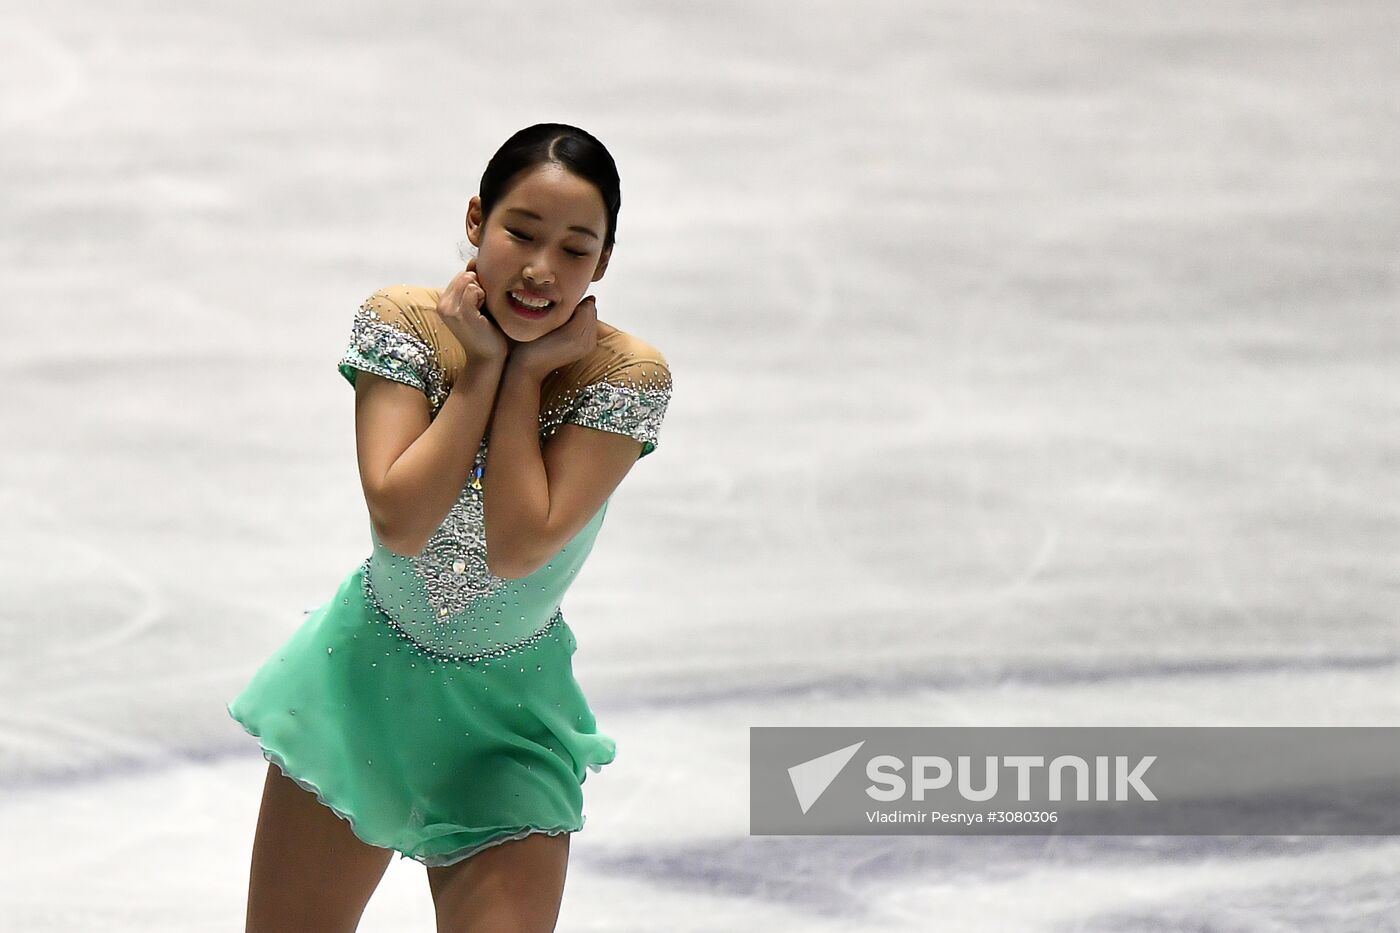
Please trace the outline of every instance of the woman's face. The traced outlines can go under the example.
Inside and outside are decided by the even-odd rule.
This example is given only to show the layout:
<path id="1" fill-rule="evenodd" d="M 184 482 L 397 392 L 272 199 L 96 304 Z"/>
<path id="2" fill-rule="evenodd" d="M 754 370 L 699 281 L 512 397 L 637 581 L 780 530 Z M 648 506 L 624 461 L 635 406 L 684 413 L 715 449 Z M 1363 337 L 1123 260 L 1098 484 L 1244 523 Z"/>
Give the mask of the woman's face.
<path id="1" fill-rule="evenodd" d="M 534 340 L 565 324 L 591 284 L 602 278 L 610 256 L 601 253 L 608 213 L 595 185 L 559 165 L 547 162 L 521 175 L 483 223 L 479 195 L 471 198 L 467 216 L 468 239 L 478 248 L 476 274 L 486 296 L 486 307 L 508 338 L 522 343 Z M 553 302 L 540 313 L 525 309 L 511 299 L 512 293 L 529 300 L 543 298 Z"/>

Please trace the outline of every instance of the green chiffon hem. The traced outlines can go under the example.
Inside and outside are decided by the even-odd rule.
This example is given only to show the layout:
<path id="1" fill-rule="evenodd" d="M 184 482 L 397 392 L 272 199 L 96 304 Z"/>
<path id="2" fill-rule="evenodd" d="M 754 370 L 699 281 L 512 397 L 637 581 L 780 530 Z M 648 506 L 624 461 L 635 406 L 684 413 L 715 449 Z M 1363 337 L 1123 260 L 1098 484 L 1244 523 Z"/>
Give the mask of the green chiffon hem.
<path id="1" fill-rule="evenodd" d="M 542 638 L 499 657 L 470 661 L 442 660 L 402 637 L 363 594 L 363 565 L 348 576 L 330 602 L 310 612 L 288 641 L 262 665 L 242 692 L 225 706 L 230 716 L 258 741 L 263 757 L 349 824 L 357 838 L 433 867 L 453 864 L 492 846 L 537 833 L 556 835 L 583 829 L 582 788 L 589 771 L 597 772 L 616 758 L 616 741 L 601 732 L 571 669 L 577 642 L 562 617 Z"/>

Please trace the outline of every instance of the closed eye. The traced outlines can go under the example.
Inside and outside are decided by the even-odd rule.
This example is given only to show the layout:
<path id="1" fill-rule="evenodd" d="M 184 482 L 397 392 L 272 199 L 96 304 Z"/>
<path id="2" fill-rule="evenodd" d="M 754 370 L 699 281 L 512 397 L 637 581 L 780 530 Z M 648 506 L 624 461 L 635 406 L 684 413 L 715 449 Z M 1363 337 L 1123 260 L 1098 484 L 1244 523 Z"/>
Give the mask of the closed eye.
<path id="1" fill-rule="evenodd" d="M 506 232 L 516 239 L 529 242 L 534 238 L 507 227 Z M 588 253 L 568 249 L 564 249 L 566 253 L 579 258 L 583 258 L 587 257 Z"/>

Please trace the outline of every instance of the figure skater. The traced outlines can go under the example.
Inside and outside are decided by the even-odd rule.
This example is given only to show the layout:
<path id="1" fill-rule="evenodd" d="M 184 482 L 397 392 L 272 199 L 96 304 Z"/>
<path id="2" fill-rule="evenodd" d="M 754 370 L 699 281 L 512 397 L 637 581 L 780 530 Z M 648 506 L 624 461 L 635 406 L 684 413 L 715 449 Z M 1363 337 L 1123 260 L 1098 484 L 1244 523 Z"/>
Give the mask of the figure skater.
<path id="1" fill-rule="evenodd" d="M 614 245 L 621 190 L 613 158 L 596 138 L 575 126 L 536 124 L 513 134 L 490 160 L 465 214 L 467 237 L 476 254 L 444 289 L 399 285 L 378 290 L 357 310 L 339 371 L 354 388 L 358 467 L 368 511 L 372 553 L 258 670 L 227 710 L 258 742 L 269 763 L 253 847 L 246 923 L 248 931 L 352 931 L 395 853 L 425 864 L 439 931 L 549 931 L 558 921 L 571 834 L 583 828 L 582 783 L 615 758 L 615 741 L 600 730 L 572 671 L 575 636 L 560 612 L 561 601 L 594 544 L 611 495 L 637 460 L 653 451 L 672 388 L 668 363 L 653 345 L 599 320 L 589 284 L 603 279 Z"/>

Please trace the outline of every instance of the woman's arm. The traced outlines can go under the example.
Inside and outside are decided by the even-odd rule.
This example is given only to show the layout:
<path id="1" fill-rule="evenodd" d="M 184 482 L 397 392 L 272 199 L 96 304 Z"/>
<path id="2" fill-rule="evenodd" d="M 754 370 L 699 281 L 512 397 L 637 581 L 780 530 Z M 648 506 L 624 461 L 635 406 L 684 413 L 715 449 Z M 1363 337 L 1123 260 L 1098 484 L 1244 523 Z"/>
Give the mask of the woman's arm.
<path id="1" fill-rule="evenodd" d="M 492 411 L 504 366 L 502 359 L 470 365 L 456 381 L 435 418 L 431 418 L 425 394 L 409 386 L 363 372 L 356 382 L 356 419 L 357 453 L 362 484 L 372 523 L 381 542 L 393 552 L 408 556 L 419 554 L 457 500 L 466 483 Z"/>
<path id="2" fill-rule="evenodd" d="M 582 529 L 613 492 L 639 457 L 643 443 L 629 436 L 568 424 L 560 426 L 541 451 L 539 420 L 542 377 L 512 356 L 505 366 L 490 432 L 488 468 L 483 480 L 488 562 L 492 574 L 509 578 L 527 577 L 554 555 Z"/>

